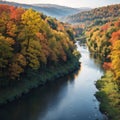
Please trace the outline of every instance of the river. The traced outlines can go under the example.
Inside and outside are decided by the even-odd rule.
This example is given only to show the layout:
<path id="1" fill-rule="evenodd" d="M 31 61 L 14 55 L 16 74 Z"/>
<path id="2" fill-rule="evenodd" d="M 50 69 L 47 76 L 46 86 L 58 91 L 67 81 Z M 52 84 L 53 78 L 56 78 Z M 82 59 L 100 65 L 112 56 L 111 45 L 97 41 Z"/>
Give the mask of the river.
<path id="1" fill-rule="evenodd" d="M 103 71 L 100 66 L 99 62 L 97 60 L 95 61 L 91 56 L 90 58 L 90 54 L 88 50 L 85 46 L 80 46 L 77 42 L 78 49 L 81 53 L 82 56 L 80 60 L 81 64 L 81 68 L 79 70 L 72 74 L 66 76 L 53 82 L 49 83 L 48 82 L 45 86 L 34 89 L 29 93 L 25 95 L 18 100 L 16 100 L 0 108 L 0 120 L 103 120 L 103 116 L 99 110 L 99 103 L 96 99 L 94 95 L 95 94 L 97 90 L 95 86 L 95 82 L 103 75 Z"/>

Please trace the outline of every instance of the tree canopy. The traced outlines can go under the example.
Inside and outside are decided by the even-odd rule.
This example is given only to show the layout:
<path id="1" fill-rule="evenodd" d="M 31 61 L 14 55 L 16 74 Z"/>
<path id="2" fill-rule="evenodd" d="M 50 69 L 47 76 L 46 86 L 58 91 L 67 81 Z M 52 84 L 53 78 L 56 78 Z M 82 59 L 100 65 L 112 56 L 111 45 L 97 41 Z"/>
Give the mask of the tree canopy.
<path id="1" fill-rule="evenodd" d="M 0 22 L 0 73 L 1 80 L 2 78 L 13 79 L 20 79 L 21 76 L 25 74 L 27 70 L 31 69 L 36 71 L 37 70 L 41 71 L 41 70 L 46 68 L 48 66 L 55 66 L 60 63 L 65 63 L 65 62 L 73 57 L 77 57 L 73 54 L 75 47 L 73 43 L 73 37 L 71 37 L 72 34 L 72 28 L 64 26 L 66 25 L 60 22 L 55 19 L 45 16 L 41 13 L 39 13 L 31 9 L 26 10 L 22 8 L 18 8 L 13 6 L 5 5 L 0 5 L 0 17 L 1 15 Z M 68 31 L 69 28 L 71 29 L 71 31 Z"/>

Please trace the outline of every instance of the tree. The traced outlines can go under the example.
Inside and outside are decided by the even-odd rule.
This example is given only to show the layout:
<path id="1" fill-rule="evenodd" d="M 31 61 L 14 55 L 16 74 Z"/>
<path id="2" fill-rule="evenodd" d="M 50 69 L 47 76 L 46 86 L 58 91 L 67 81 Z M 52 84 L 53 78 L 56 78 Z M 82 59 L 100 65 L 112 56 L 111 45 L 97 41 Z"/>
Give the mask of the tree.
<path id="1" fill-rule="evenodd" d="M 114 43 L 114 45 L 112 47 L 111 60 L 112 58 L 112 69 L 113 69 L 115 74 L 115 78 L 116 80 L 120 80 L 120 61 L 119 63 L 120 59 L 120 40 L 116 40 Z"/>
<path id="2" fill-rule="evenodd" d="M 26 11 L 22 8 L 18 8 L 11 6 L 10 8 L 11 14 L 10 15 L 10 19 L 16 22 L 20 22 L 22 14 Z"/>
<path id="3" fill-rule="evenodd" d="M 41 46 L 39 41 L 37 40 L 35 40 L 31 38 L 30 40 L 29 49 L 28 47 L 27 52 L 25 47 L 27 43 L 24 41 L 22 44 L 22 48 L 21 52 L 26 58 L 27 63 L 27 67 L 29 67 L 33 69 L 38 69 L 40 67 L 40 63 L 41 51 Z"/>
<path id="4" fill-rule="evenodd" d="M 35 36 L 38 31 L 39 33 L 40 25 L 41 21 L 42 21 L 40 17 L 40 14 L 39 13 L 32 10 L 33 9 L 29 9 L 23 14 L 22 15 L 22 23 L 23 23 L 25 27 L 24 28 L 24 32 L 26 33 L 25 36 L 27 41 L 26 52 L 28 50 L 30 42 L 30 38 Z"/>
<path id="5" fill-rule="evenodd" d="M 0 76 L 1 76 L 5 73 L 6 75 L 7 71 L 8 70 L 6 70 L 9 63 L 9 60 L 12 58 L 13 54 L 12 50 L 13 51 L 12 45 L 14 44 L 14 40 L 10 39 L 11 38 L 6 38 L 0 34 Z"/>
<path id="6" fill-rule="evenodd" d="M 17 54 L 16 53 L 12 59 L 12 61 L 10 65 L 9 66 L 9 75 L 10 79 L 14 79 L 18 78 L 19 80 L 20 74 L 24 72 L 24 69 L 26 65 L 26 60 L 24 56 L 22 54 L 18 53 Z"/>
<path id="7" fill-rule="evenodd" d="M 6 27 L 7 31 L 7 34 L 12 37 L 15 37 L 16 36 L 17 28 L 16 24 L 14 22 L 10 21 L 7 23 L 7 29 Z"/>

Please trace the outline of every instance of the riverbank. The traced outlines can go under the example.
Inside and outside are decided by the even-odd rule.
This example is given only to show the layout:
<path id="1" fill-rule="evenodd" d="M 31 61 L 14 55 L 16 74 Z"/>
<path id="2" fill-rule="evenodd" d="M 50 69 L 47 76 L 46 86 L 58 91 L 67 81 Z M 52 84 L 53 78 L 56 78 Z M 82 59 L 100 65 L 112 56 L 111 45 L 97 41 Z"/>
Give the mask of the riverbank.
<path id="1" fill-rule="evenodd" d="M 64 63 L 59 64 L 55 67 L 52 66 L 48 68 L 41 73 L 37 71 L 35 72 L 36 71 L 32 72 L 34 71 L 28 71 L 29 73 L 25 78 L 21 78 L 23 79 L 19 81 L 18 80 L 15 86 L 13 85 L 11 85 L 11 86 L 4 89 L 1 89 L 0 92 L 0 105 L 10 102 L 16 99 L 21 97 L 22 95 L 27 93 L 33 88 L 35 88 L 41 85 L 43 85 L 47 83 L 49 81 L 51 81 L 56 80 L 56 79 L 64 76 L 71 72 L 76 71 L 74 70 L 79 69 L 80 65 L 80 63 L 78 59 L 79 58 L 72 58 L 72 59 L 63 64 Z"/>
<path id="2" fill-rule="evenodd" d="M 109 119 L 110 120 L 119 120 L 120 118 L 120 92 L 118 86 L 114 80 L 113 82 L 113 77 L 114 77 L 112 72 L 110 71 L 106 71 L 105 75 L 99 80 L 97 81 L 96 86 L 99 90 L 96 94 L 97 95 L 95 95 L 100 102 L 100 108 L 101 112 L 103 112 Z"/>

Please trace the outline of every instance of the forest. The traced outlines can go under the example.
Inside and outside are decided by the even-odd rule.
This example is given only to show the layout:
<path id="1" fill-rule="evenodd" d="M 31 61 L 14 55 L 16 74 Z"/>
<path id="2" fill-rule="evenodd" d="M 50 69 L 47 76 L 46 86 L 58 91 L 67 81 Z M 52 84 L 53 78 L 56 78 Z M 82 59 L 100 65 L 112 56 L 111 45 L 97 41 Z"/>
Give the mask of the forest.
<path id="1" fill-rule="evenodd" d="M 101 79 L 97 81 L 96 85 L 99 90 L 101 90 L 96 93 L 96 96 L 101 103 L 100 106 L 101 111 L 105 113 L 108 116 L 109 120 L 118 120 L 120 117 L 120 21 L 119 17 L 117 20 L 115 17 L 114 21 L 110 21 L 104 24 L 100 25 L 99 24 L 95 26 L 95 25 L 89 27 L 84 31 L 87 43 L 88 46 L 90 51 L 100 58 L 101 61 L 103 65 L 104 71 L 105 69 L 105 74 Z"/>
<path id="2" fill-rule="evenodd" d="M 100 102 L 100 110 L 107 115 L 108 119 L 111 120 L 116 120 L 120 119 L 120 4 L 115 4 L 117 5 L 110 5 L 103 7 L 93 9 L 89 11 L 82 12 L 65 18 L 64 21 L 72 23 L 74 28 L 75 34 L 77 38 L 76 39 L 83 43 L 86 43 L 90 51 L 90 52 L 94 54 L 95 59 L 99 59 L 101 62 L 105 72 L 104 76 L 102 76 L 102 78 L 96 82 L 96 86 L 99 90 L 95 95 Z"/>
<path id="3" fill-rule="evenodd" d="M 83 23 L 83 24 L 88 26 L 89 25 L 94 24 L 98 25 L 99 24 L 103 24 L 109 21 L 111 21 L 115 19 L 115 18 L 117 19 L 120 15 L 120 4 L 115 4 L 117 5 L 111 5 L 103 7 L 97 8 L 87 11 L 82 12 L 69 16 L 68 16 L 65 18 L 64 19 L 65 22 L 74 23 L 72 24 L 79 23 Z"/>
<path id="4" fill-rule="evenodd" d="M 61 22 L 54 18 L 45 15 L 32 9 L 24 9 L 20 7 L 16 7 L 7 5 L 2 5 L 1 3 L 0 8 L 0 71 L 0 104 L 7 103 L 15 99 L 20 97 L 24 94 L 29 92 L 33 88 L 35 88 L 48 82 L 56 79 L 74 71 L 80 67 L 79 59 L 81 56 L 77 49 L 76 45 L 74 43 L 78 40 L 82 43 L 87 44 L 88 49 L 90 52 L 90 54 L 94 54 L 94 59 L 98 59 L 101 61 L 102 69 L 104 72 L 104 74 L 95 84 L 98 90 L 95 95 L 100 103 L 100 111 L 106 115 L 109 120 L 120 120 L 120 4 L 112 5 L 107 6 L 93 9 L 89 11 L 85 11 L 71 16 L 66 17 L 63 21 L 68 22 L 66 23 Z M 84 89 L 85 93 L 88 89 Z M 68 23 L 73 23 L 72 25 L 68 24 Z"/>
<path id="5" fill-rule="evenodd" d="M 74 70 L 79 67 L 79 60 L 80 55 L 78 51 L 77 53 L 76 46 L 74 45 L 74 41 L 73 28 L 68 25 L 58 21 L 54 18 L 48 17 L 42 14 L 31 9 L 25 9 L 17 7 L 6 5 L 1 4 L 0 7 L 0 63 L 0 91 L 1 89 L 0 98 L 0 103 L 6 103 L 7 101 L 11 101 L 16 97 L 20 97 L 24 92 L 26 93 L 32 88 L 36 87 L 40 84 L 44 84 L 48 80 L 54 79 L 64 75 Z"/>

